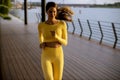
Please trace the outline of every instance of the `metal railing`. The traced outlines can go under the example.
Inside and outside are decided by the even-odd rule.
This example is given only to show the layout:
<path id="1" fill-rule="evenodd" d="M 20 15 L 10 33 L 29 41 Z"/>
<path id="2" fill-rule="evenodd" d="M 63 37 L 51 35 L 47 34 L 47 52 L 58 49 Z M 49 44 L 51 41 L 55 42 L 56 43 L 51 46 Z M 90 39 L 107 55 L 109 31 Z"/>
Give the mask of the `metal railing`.
<path id="1" fill-rule="evenodd" d="M 98 43 L 100 44 L 105 44 L 103 43 L 107 44 L 106 43 L 113 46 L 113 48 L 117 48 L 116 47 L 120 48 L 120 23 L 116 23 L 103 21 L 89 20 L 82 20 L 78 18 L 77 20 L 73 20 L 72 22 L 66 22 L 67 24 L 67 28 L 69 32 L 72 32 L 72 34 L 79 34 L 81 38 L 83 36 L 89 37 L 88 38 L 88 40 L 94 39 L 100 42 Z M 36 17 L 37 17 L 39 23 L 41 20 L 41 18 L 40 13 L 36 13 Z"/>
<path id="2" fill-rule="evenodd" d="M 71 22 L 67 22 L 68 28 L 69 26 L 68 31 L 72 32 L 72 34 L 80 34 L 80 37 L 85 36 L 88 37 L 88 40 L 94 39 L 100 42 L 99 43 L 99 44 L 106 43 L 113 46 L 113 48 L 120 48 L 120 23 L 107 22 L 103 21 L 87 20 L 80 20 L 78 17 L 78 20 L 73 20 L 73 22 L 69 23 Z M 86 35 L 87 33 L 87 36 Z"/>
<path id="3" fill-rule="evenodd" d="M 42 21 L 41 20 L 41 14 L 40 13 L 36 13 L 37 21 L 38 22 Z"/>

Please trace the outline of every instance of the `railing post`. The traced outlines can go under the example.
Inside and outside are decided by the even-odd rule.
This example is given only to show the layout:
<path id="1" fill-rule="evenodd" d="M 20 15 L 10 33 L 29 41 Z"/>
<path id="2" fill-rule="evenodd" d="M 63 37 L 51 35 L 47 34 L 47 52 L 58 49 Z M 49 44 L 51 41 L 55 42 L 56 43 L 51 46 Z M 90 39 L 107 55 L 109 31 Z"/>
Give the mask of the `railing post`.
<path id="1" fill-rule="evenodd" d="M 104 36 L 103 33 L 102 28 L 99 20 L 98 23 L 101 34 L 101 38 L 99 43 L 101 44 Z"/>
<path id="2" fill-rule="evenodd" d="M 117 40 L 118 40 L 116 30 L 114 24 L 115 23 L 112 23 L 113 33 L 114 31 L 115 41 L 113 47 L 114 48 L 116 48 Z"/>
<path id="3" fill-rule="evenodd" d="M 39 17 L 37 12 L 36 15 L 38 24 L 39 22 Z"/>
<path id="4" fill-rule="evenodd" d="M 67 27 L 67 31 L 69 28 L 69 26 L 67 22 L 66 23 Z"/>
<path id="5" fill-rule="evenodd" d="M 39 23 L 41 20 L 41 15 L 42 14 L 38 13 L 39 19 Z"/>
<path id="6" fill-rule="evenodd" d="M 90 25 L 89 20 L 87 20 L 88 26 L 90 31 L 89 40 L 91 39 L 92 34 L 92 30 Z"/>
<path id="7" fill-rule="evenodd" d="M 38 24 L 41 20 L 41 17 L 40 13 L 36 13 L 37 20 Z"/>
<path id="8" fill-rule="evenodd" d="M 75 30 L 75 26 L 73 21 L 72 20 L 73 30 L 72 34 L 74 34 Z"/>
<path id="9" fill-rule="evenodd" d="M 80 27 L 81 30 L 80 37 L 82 36 L 83 30 L 81 22 L 79 18 L 78 19 L 78 20 Z"/>

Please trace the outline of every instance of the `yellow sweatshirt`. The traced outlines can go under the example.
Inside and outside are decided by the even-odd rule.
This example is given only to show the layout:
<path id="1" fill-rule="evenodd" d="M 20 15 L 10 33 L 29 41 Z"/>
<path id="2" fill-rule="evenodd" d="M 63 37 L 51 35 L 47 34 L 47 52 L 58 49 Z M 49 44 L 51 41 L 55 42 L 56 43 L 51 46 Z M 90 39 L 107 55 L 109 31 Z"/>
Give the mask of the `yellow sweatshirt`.
<path id="1" fill-rule="evenodd" d="M 47 24 L 44 22 L 42 22 L 38 24 L 38 28 L 39 38 L 40 44 L 44 42 L 53 42 L 57 41 L 64 45 L 67 45 L 67 27 L 65 22 L 61 20 L 59 22 L 53 25 Z M 54 37 L 51 35 L 51 31 L 55 31 L 55 36 Z"/>

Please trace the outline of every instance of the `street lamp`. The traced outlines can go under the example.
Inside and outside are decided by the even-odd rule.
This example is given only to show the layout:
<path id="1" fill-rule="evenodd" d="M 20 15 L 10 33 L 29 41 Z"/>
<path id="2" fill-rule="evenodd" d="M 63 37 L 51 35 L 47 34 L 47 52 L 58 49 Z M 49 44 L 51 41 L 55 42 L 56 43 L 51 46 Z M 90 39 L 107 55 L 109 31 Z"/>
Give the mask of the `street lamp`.
<path id="1" fill-rule="evenodd" d="M 41 10 L 42 20 L 40 21 L 44 22 L 45 20 L 45 10 L 46 0 L 41 0 L 41 4 L 42 8 Z"/>

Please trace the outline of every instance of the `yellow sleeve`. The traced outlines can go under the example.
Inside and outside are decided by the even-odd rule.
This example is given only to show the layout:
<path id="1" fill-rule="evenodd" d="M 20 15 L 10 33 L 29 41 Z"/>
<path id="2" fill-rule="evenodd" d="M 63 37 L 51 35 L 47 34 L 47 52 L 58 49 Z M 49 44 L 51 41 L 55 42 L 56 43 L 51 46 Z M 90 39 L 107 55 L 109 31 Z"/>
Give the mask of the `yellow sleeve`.
<path id="1" fill-rule="evenodd" d="M 40 44 L 43 43 L 43 36 L 42 31 L 42 27 L 39 23 L 38 25 L 38 36 Z"/>
<path id="2" fill-rule="evenodd" d="M 55 37 L 61 44 L 66 45 L 67 45 L 67 27 L 65 22 L 63 21 L 62 33 L 62 37 L 60 37 L 55 34 Z"/>

